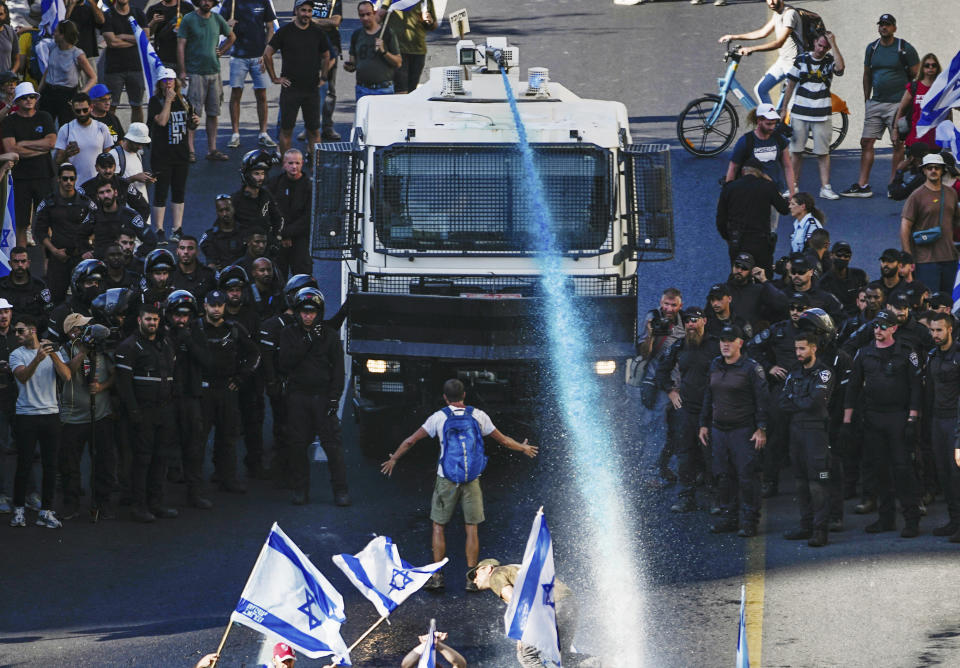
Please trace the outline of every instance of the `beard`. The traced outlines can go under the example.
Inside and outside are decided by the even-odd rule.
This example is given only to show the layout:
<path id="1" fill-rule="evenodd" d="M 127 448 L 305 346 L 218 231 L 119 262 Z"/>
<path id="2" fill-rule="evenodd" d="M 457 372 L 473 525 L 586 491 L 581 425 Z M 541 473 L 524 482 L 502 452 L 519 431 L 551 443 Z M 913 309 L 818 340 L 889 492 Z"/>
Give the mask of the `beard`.
<path id="1" fill-rule="evenodd" d="M 697 330 L 688 330 L 685 334 L 685 339 L 687 343 L 695 346 L 699 346 L 703 338 L 703 333 Z"/>
<path id="2" fill-rule="evenodd" d="M 896 267 L 881 267 L 881 275 L 885 278 L 890 278 L 898 275 L 900 270 Z"/>

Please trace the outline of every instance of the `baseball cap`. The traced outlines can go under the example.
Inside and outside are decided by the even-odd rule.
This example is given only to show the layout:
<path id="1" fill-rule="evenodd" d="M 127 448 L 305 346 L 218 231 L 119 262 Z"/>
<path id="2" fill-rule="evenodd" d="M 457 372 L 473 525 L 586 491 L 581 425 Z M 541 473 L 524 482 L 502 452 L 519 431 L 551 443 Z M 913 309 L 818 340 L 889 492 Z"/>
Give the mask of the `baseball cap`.
<path id="1" fill-rule="evenodd" d="M 205 297 L 205 303 L 212 306 L 222 305 L 226 304 L 226 296 L 221 290 L 211 290 Z"/>
<path id="2" fill-rule="evenodd" d="M 884 23 L 888 23 L 893 25 L 897 25 L 896 19 L 893 15 L 888 13 L 883 13 L 879 18 L 877 23 L 879 24 Z"/>
<path id="3" fill-rule="evenodd" d="M 163 80 L 176 79 L 177 77 L 176 72 L 172 69 L 164 67 L 160 69 L 158 73 L 157 80 Z"/>
<path id="4" fill-rule="evenodd" d="M 728 324 L 722 328 L 719 334 L 719 339 L 722 341 L 731 341 L 738 338 L 742 340 L 743 338 L 743 333 L 740 327 L 735 324 Z"/>
<path id="5" fill-rule="evenodd" d="M 730 296 L 731 294 L 729 287 L 726 283 L 718 283 L 711 286 L 708 293 L 708 299 L 718 298 L 724 296 Z"/>
<path id="6" fill-rule="evenodd" d="M 922 161 L 922 166 L 926 166 L 932 164 L 938 165 L 945 166 L 945 162 L 943 158 L 939 153 L 934 152 L 926 154 Z"/>
<path id="7" fill-rule="evenodd" d="M 849 242 L 845 241 L 838 241 L 833 244 L 832 251 L 833 253 L 844 252 L 852 254 L 852 248 Z"/>
<path id="8" fill-rule="evenodd" d="M 910 296 L 904 292 L 898 292 L 891 295 L 890 296 L 887 301 L 888 305 L 901 309 L 911 307 L 911 300 Z"/>
<path id="9" fill-rule="evenodd" d="M 92 318 L 83 315 L 78 313 L 70 313 L 65 319 L 63 325 L 63 331 L 66 333 L 70 332 L 74 327 L 82 327 L 91 322 Z"/>
<path id="10" fill-rule="evenodd" d="M 304 4 L 308 4 L 313 5 L 313 0 L 296 0 L 294 5 L 294 9 L 298 8 L 299 7 Z"/>
<path id="11" fill-rule="evenodd" d="M 757 118 L 763 118 L 771 120 L 780 120 L 780 116 L 773 105 L 769 103 L 761 103 L 757 108 L 756 112 Z"/>
<path id="12" fill-rule="evenodd" d="M 480 561 L 478 564 L 467 571 L 467 580 L 471 582 L 475 580 L 476 572 L 481 568 L 488 566 L 500 566 L 500 562 L 496 559 L 488 558 Z"/>
<path id="13" fill-rule="evenodd" d="M 740 265 L 747 269 L 753 269 L 756 265 L 753 255 L 747 252 L 741 252 L 735 257 L 733 265 Z"/>
<path id="14" fill-rule="evenodd" d="M 927 302 L 933 307 L 952 306 L 952 301 L 950 296 L 943 292 L 938 291 L 933 293 L 927 298 Z M 0 309 L 4 308 L 3 301 L 0 301 Z"/>
<path id="15" fill-rule="evenodd" d="M 97 166 L 105 167 L 114 166 L 116 165 L 116 161 L 113 155 L 109 152 L 105 152 L 98 155 L 95 162 Z"/>
<path id="16" fill-rule="evenodd" d="M 282 661 L 296 658 L 295 651 L 286 643 L 280 642 L 275 644 L 273 651 L 273 658 Z"/>
<path id="17" fill-rule="evenodd" d="M 901 252 L 894 248 L 886 248 L 882 253 L 879 258 L 882 261 L 891 261 L 899 262 L 901 257 Z"/>
<path id="18" fill-rule="evenodd" d="M 790 257 L 791 269 L 791 273 L 804 273 L 811 270 L 813 268 L 807 259 L 803 254 L 795 254 Z"/>
<path id="19" fill-rule="evenodd" d="M 889 312 L 885 310 L 880 310 L 876 315 L 873 321 L 875 324 L 879 324 L 896 325 L 897 323 L 893 315 Z"/>
<path id="20" fill-rule="evenodd" d="M 7 83 L 11 81 L 19 81 L 18 75 L 13 72 L 5 70 L 0 73 L 0 85 Z"/>
<path id="21" fill-rule="evenodd" d="M 88 94 L 91 99 L 97 99 L 105 96 L 110 94 L 110 90 L 106 85 L 102 84 L 96 84 L 90 88 Z"/>
<path id="22" fill-rule="evenodd" d="M 702 308 L 695 306 L 689 306 L 681 312 L 681 320 L 685 323 L 692 318 L 704 318 L 704 313 Z"/>
<path id="23" fill-rule="evenodd" d="M 7 309 L 12 309 L 13 307 L 11 303 L 6 299 L 4 298 L 0 298 L 0 310 Z"/>
<path id="24" fill-rule="evenodd" d="M 914 264 L 914 257 L 910 252 L 906 251 L 901 251 L 899 262 L 902 264 Z"/>
<path id="25" fill-rule="evenodd" d="M 791 304 L 800 304 L 804 306 L 810 306 L 810 301 L 808 293 L 795 292 L 790 295 L 789 302 Z"/>

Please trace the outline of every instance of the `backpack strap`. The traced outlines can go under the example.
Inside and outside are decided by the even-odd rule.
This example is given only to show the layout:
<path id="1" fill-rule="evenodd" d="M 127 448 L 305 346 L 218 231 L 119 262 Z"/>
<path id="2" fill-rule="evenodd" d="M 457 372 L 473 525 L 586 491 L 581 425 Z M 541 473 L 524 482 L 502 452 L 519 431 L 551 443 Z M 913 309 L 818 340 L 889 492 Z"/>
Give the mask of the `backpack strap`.
<path id="1" fill-rule="evenodd" d="M 453 413 L 449 406 L 444 406 L 441 410 L 447 418 L 453 417 Z"/>
<path id="2" fill-rule="evenodd" d="M 466 406 L 465 409 L 465 415 L 468 416 L 472 416 L 474 409 L 474 407 L 470 406 Z"/>

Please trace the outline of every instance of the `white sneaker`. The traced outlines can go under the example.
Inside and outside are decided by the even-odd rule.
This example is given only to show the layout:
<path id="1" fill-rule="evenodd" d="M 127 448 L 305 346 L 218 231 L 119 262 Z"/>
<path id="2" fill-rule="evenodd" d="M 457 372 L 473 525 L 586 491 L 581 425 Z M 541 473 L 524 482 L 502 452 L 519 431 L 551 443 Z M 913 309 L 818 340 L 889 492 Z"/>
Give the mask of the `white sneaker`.
<path id="1" fill-rule="evenodd" d="M 727 0 L 715 0 L 714 5 L 715 6 L 726 6 L 727 4 Z"/>
<path id="2" fill-rule="evenodd" d="M 230 141 L 226 144 L 228 148 L 238 148 L 240 145 L 240 137 L 238 133 L 235 133 L 231 135 Z"/>
<path id="3" fill-rule="evenodd" d="M 297 135 L 296 139 L 301 141 L 306 140 L 306 131 L 302 131 Z"/>
<path id="4" fill-rule="evenodd" d="M 41 510 L 36 521 L 36 525 L 42 527 L 54 529 L 62 528 L 61 522 L 56 517 L 53 511 L 49 510 Z"/>
<path id="5" fill-rule="evenodd" d="M 266 148 L 275 148 L 279 145 L 266 133 L 260 133 L 258 139 L 259 145 Z"/>
<path id="6" fill-rule="evenodd" d="M 9 496 L 4 495 L 0 495 L 0 514 L 8 514 L 12 512 L 11 500 Z"/>
<path id="7" fill-rule="evenodd" d="M 41 510 L 41 500 L 39 495 L 37 492 L 33 492 L 26 497 L 26 507 L 32 510 L 37 511 Z"/>
<path id="8" fill-rule="evenodd" d="M 703 4 L 704 0 L 690 0 L 690 4 L 697 5 Z"/>
<path id="9" fill-rule="evenodd" d="M 26 527 L 25 514 L 25 508 L 21 506 L 14 509 L 14 513 L 12 518 L 10 522 L 11 527 Z"/>
<path id="10" fill-rule="evenodd" d="M 819 197 L 823 199 L 832 200 L 839 200 L 839 195 L 835 193 L 830 184 L 827 184 L 822 187 L 819 192 Z"/>

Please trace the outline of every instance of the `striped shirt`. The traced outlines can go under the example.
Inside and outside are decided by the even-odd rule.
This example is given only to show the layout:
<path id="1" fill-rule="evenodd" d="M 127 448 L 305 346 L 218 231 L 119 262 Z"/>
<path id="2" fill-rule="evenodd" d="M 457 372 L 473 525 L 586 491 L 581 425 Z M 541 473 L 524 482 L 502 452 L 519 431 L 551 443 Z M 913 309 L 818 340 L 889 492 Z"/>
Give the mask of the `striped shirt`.
<path id="1" fill-rule="evenodd" d="M 811 52 L 807 52 L 798 56 L 787 75 L 790 80 L 797 82 L 793 103 L 790 113 L 792 117 L 806 121 L 821 121 L 828 120 L 832 114 L 830 88 L 834 74 L 841 75 L 835 72 L 835 62 L 833 56 L 828 53 L 819 61 L 814 59 Z"/>

